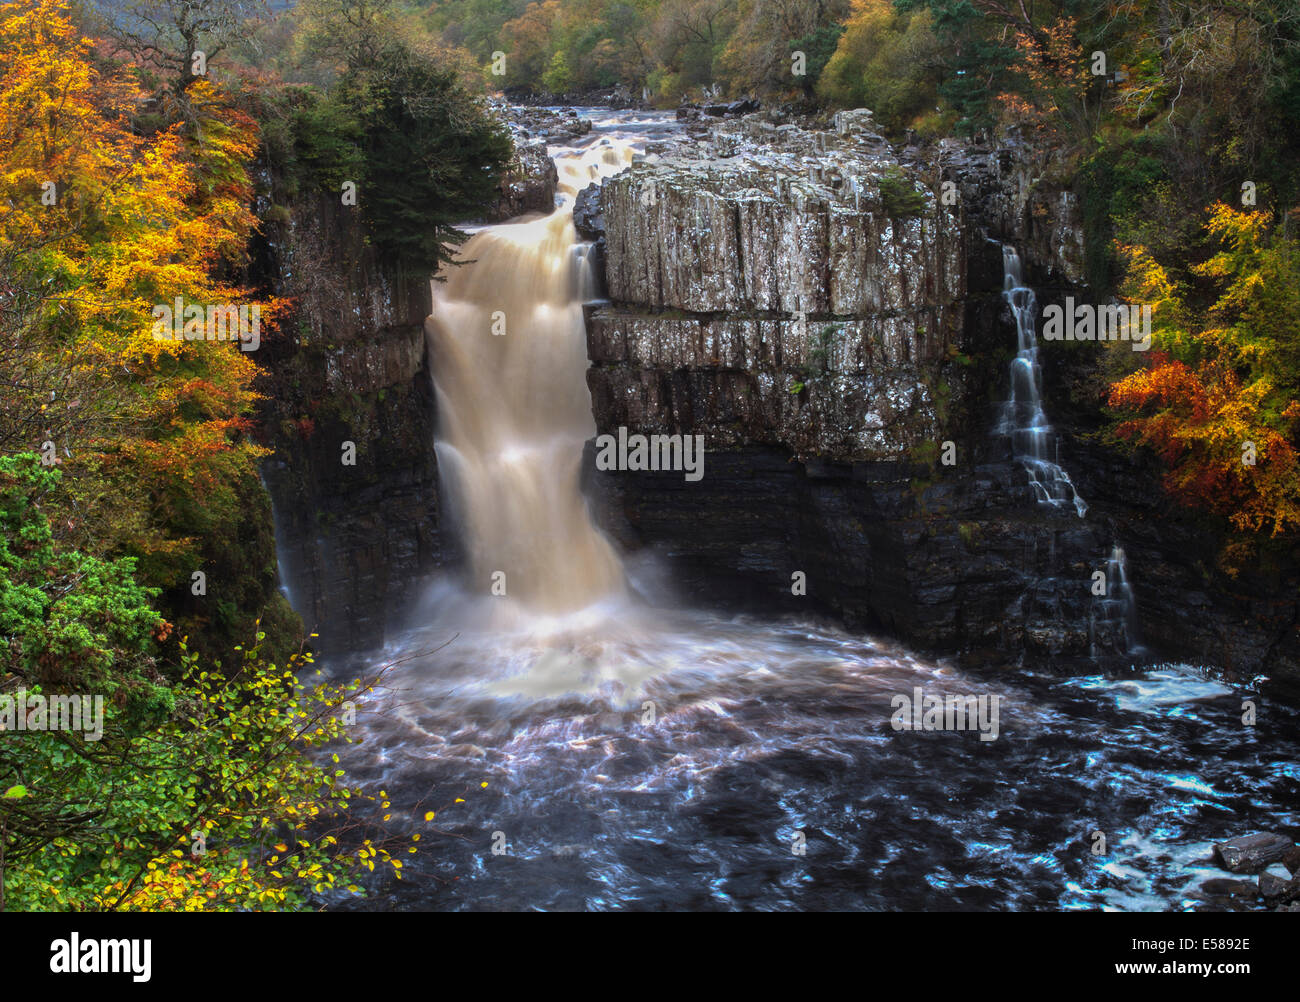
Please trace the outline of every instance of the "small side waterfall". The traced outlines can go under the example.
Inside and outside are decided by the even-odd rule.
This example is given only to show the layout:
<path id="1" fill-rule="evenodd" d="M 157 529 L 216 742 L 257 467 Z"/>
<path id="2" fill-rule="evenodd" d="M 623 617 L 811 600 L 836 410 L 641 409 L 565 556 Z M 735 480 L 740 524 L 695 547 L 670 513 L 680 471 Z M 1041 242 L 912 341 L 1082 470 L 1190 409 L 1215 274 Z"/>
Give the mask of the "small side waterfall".
<path id="1" fill-rule="evenodd" d="M 1023 463 L 1040 502 L 1057 507 L 1072 504 L 1080 518 L 1085 515 L 1088 506 L 1079 495 L 1068 475 L 1057 463 L 1057 450 L 1042 402 L 1041 385 L 1042 378 L 1038 358 L 1036 327 L 1038 312 L 1035 292 L 1024 284 L 1021 260 L 1015 249 L 1003 244 L 1004 284 L 1003 296 L 1015 319 L 1018 335 L 1018 352 L 1010 367 L 1010 389 L 996 432 L 1010 437 L 1014 455 Z"/>
<path id="2" fill-rule="evenodd" d="M 1107 633 L 1112 646 L 1122 646 L 1123 652 L 1133 652 L 1141 649 L 1136 636 L 1136 606 L 1135 595 L 1130 583 L 1125 552 L 1118 544 L 1114 544 L 1106 564 L 1106 591 L 1104 595 L 1095 597 L 1090 625 L 1092 656 L 1097 657 L 1098 632 Z"/>
<path id="3" fill-rule="evenodd" d="M 1024 284 L 1021 258 L 1013 247 L 1003 244 L 1002 251 L 1004 270 L 1004 297 L 1017 326 L 1018 352 L 1010 367 L 1010 390 L 995 431 L 1009 437 L 1014 457 L 1022 463 L 1040 504 L 1061 508 L 1071 505 L 1081 519 L 1089 508 L 1060 464 L 1055 438 L 1042 401 L 1042 374 L 1038 359 L 1037 330 L 1038 310 L 1035 291 Z M 1105 564 L 1106 588 L 1104 594 L 1094 595 L 1089 626 L 1091 654 L 1097 658 L 1099 650 L 1133 652 L 1140 650 L 1136 638 L 1136 601 L 1129 579 L 1124 551 L 1114 543 Z"/>

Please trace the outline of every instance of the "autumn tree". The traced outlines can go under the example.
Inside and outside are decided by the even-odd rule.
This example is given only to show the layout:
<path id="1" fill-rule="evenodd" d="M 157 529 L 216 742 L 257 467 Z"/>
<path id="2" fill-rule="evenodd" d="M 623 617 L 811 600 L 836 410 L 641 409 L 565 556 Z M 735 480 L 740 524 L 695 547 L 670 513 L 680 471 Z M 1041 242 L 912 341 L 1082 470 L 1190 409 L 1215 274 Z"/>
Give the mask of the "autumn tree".
<path id="1" fill-rule="evenodd" d="M 268 14 L 264 0 L 96 0 L 94 6 L 108 35 L 139 65 L 153 70 L 179 94 L 206 76 L 208 65 L 229 48 L 252 32 L 255 18 Z"/>
<path id="2" fill-rule="evenodd" d="M 502 29 L 503 49 L 507 54 L 505 81 L 507 85 L 541 89 L 543 77 L 550 65 L 552 55 L 551 34 L 560 9 L 559 0 L 529 3 L 523 14 L 505 24 Z"/>
<path id="3" fill-rule="evenodd" d="M 66 473 L 51 518 L 56 537 L 93 553 L 137 557 L 141 579 L 150 586 L 188 592 L 190 573 L 238 538 L 258 495 L 255 462 L 265 453 L 250 439 L 254 365 L 238 343 L 157 336 L 155 308 L 181 302 L 199 307 L 248 305 L 247 292 L 220 275 L 241 261 L 254 222 L 247 165 L 257 147 L 256 127 L 210 81 L 199 81 L 186 91 L 191 123 L 141 135 L 129 115 L 148 101 L 129 74 L 92 58 L 90 41 L 79 36 L 59 0 L 0 5 L 0 192 L 12 210 L 0 218 L 0 261 L 4 262 L 3 332 L 0 336 L 0 442 L 9 450 L 33 449 Z M 264 581 L 231 584 L 228 600 L 259 597 Z M 271 337 L 277 303 L 263 300 L 262 336 Z"/>
<path id="4" fill-rule="evenodd" d="M 1166 465 L 1165 486 L 1180 502 L 1225 516 L 1237 530 L 1275 535 L 1300 529 L 1300 269 L 1300 243 L 1279 233 L 1267 213 L 1239 211 L 1221 203 L 1212 207 L 1205 229 L 1217 252 L 1190 270 L 1195 282 L 1179 282 L 1142 247 L 1123 248 L 1129 268 L 1125 291 L 1128 299 L 1153 306 L 1153 347 L 1148 362 L 1110 388 L 1109 403 L 1118 412 L 1115 433 L 1120 440 L 1152 448 Z"/>
<path id="5" fill-rule="evenodd" d="M 719 60 L 730 92 L 772 95 L 797 91 L 811 91 L 822 69 L 836 48 L 841 23 L 850 10 L 848 0 L 740 0 L 736 26 Z M 796 61 L 795 52 L 803 53 L 802 59 Z"/>

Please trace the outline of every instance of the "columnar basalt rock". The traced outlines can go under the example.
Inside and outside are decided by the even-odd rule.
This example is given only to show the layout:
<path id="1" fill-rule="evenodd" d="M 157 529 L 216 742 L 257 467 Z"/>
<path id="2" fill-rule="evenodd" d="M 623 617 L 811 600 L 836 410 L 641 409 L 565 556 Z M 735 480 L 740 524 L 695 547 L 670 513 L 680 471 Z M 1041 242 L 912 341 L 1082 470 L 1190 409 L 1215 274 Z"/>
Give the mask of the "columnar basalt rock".
<path id="1" fill-rule="evenodd" d="M 904 171 L 861 113 L 831 132 L 770 124 L 757 115 L 722 125 L 701 141 L 682 143 L 673 156 L 636 165 L 602 187 L 606 278 L 612 304 L 589 313 L 590 387 L 610 421 L 631 421 L 650 430 L 672 430 L 684 418 L 719 443 L 762 442 L 787 446 L 798 456 L 826 453 L 847 459 L 899 457 L 938 434 L 936 390 L 945 363 L 961 342 L 965 289 L 965 259 L 960 212 L 942 203 L 917 173 Z M 890 184 L 904 186 L 912 204 L 893 206 L 886 193 Z M 656 376 L 665 370 L 681 376 L 666 383 Z"/>

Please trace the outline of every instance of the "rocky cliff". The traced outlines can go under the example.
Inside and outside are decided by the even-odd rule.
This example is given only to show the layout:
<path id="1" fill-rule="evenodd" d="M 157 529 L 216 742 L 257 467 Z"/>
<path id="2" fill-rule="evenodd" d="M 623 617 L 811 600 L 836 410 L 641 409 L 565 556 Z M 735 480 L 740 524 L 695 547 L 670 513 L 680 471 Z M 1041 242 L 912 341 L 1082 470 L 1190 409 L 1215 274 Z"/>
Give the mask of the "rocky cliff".
<path id="1" fill-rule="evenodd" d="M 434 404 L 429 383 L 423 323 L 431 307 L 427 281 L 396 278 L 377 262 L 352 209 L 326 197 L 295 204 L 287 220 L 269 227 L 264 266 L 280 295 L 295 297 L 298 310 L 258 352 L 261 391 L 266 395 L 262 418 L 275 454 L 263 464 L 263 477 L 273 500 L 281 577 L 308 630 L 320 633 L 319 648 L 331 652 L 374 646 L 383 640 L 386 625 L 416 597 L 420 582 L 444 562 L 446 549 L 441 529 L 437 470 L 433 452 Z"/>
<path id="2" fill-rule="evenodd" d="M 1198 585 L 1196 561 L 1212 560 L 1210 540 L 1194 547 L 1194 520 L 1168 533 L 1153 531 L 1159 484 L 1132 463 L 1087 445 L 1067 422 L 1058 426 L 1059 461 L 1078 479 L 1092 507 L 1087 517 L 1039 503 L 1007 440 L 991 434 L 1017 337 L 1002 297 L 1001 240 L 1020 247 L 1045 300 L 1081 289 L 1084 252 L 1075 197 L 1045 166 L 1018 156 L 1015 145 L 893 152 L 858 111 L 819 131 L 749 117 L 715 126 L 606 182 L 586 225 L 605 242 L 609 302 L 588 309 L 589 383 L 599 432 L 703 434 L 707 454 L 704 477 L 694 484 L 673 472 L 587 471 L 588 488 L 602 524 L 628 549 L 650 548 L 669 562 L 684 590 L 698 601 L 732 600 L 792 611 L 820 607 L 860 626 L 885 630 L 925 649 L 1071 668 L 1174 657 L 1252 672 L 1276 664 L 1294 672 L 1298 663 L 1295 599 L 1265 600 L 1272 578 L 1238 583 L 1231 599 L 1211 570 Z M 1097 570 L 1114 590 L 1122 573 L 1137 599 L 1135 611 L 1118 589 L 1095 595 Z M 791 583 L 803 573 L 807 595 Z"/>
<path id="3" fill-rule="evenodd" d="M 834 132 L 807 132 L 792 125 L 776 126 L 755 116 L 719 127 L 706 142 L 685 144 L 670 158 L 639 164 L 603 185 L 606 287 L 614 304 L 589 311 L 590 384 L 600 422 L 651 431 L 704 433 L 714 449 L 756 442 L 783 446 L 799 457 L 828 454 L 847 459 L 899 457 L 937 436 L 945 389 L 938 384 L 960 345 L 965 292 L 965 263 L 959 213 L 901 168 L 864 113 L 841 113 Z"/>

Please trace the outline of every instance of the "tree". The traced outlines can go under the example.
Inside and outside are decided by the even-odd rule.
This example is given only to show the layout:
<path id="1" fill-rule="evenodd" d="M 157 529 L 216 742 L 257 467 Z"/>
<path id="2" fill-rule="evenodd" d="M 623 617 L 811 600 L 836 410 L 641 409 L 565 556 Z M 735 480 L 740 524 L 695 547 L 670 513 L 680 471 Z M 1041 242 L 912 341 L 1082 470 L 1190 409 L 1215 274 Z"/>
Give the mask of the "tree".
<path id="1" fill-rule="evenodd" d="M 932 19 L 927 11 L 899 12 L 889 0 L 855 0 L 844 32 L 816 84 L 822 98 L 841 106 L 870 108 L 884 129 L 895 132 L 907 126 L 916 116 L 932 110 L 937 97 L 933 78 L 938 58 L 939 44 L 931 29 Z"/>
<path id="2" fill-rule="evenodd" d="M 0 719 L 0 903 L 23 910 L 299 908 L 310 892 L 348 885 L 350 873 L 387 861 L 401 878 L 395 838 L 342 847 L 348 828 L 343 816 L 352 803 L 379 799 L 343 781 L 342 773 L 305 754 L 347 736 L 343 703 L 375 688 L 384 672 L 348 685 L 301 685 L 297 674 L 310 664 L 310 656 L 295 657 L 284 671 L 265 661 L 260 648 L 264 634 L 226 671 L 218 664 L 203 669 L 182 642 L 179 681 L 170 685 L 157 658 L 157 642 L 171 629 L 149 605 L 153 592 L 135 583 L 131 558 L 109 562 L 56 547 L 42 506 L 60 476 L 30 453 L 0 457 Z M 76 702 L 78 713 L 53 719 L 53 706 L 69 706 Z"/>
<path id="3" fill-rule="evenodd" d="M 254 222 L 247 165 L 256 147 L 256 128 L 211 81 L 201 81 L 187 90 L 190 122 L 146 134 L 133 128 L 127 114 L 150 103 L 125 71 L 91 58 L 91 42 L 80 37 L 59 0 L 0 5 L 0 197 L 11 209 L 0 218 L 0 262 L 4 262 L 0 340 L 0 444 L 9 451 L 36 450 L 65 473 L 50 509 L 56 537 L 90 553 L 135 556 L 140 580 L 152 587 L 177 590 L 204 558 L 222 560 L 246 522 L 256 462 L 264 453 L 250 439 L 254 365 L 237 343 L 157 337 L 154 308 L 182 302 L 200 308 L 248 305 L 248 292 L 215 275 L 241 261 Z M 271 337 L 277 300 L 262 300 L 262 336 Z"/>
<path id="4" fill-rule="evenodd" d="M 820 71 L 835 48 L 840 23 L 850 10 L 848 0 L 740 0 L 737 25 L 718 61 L 732 94 L 749 93 L 770 96 L 813 88 Z M 793 53 L 798 49 L 804 52 L 803 75 L 795 75 Z M 811 52 L 803 51 L 797 43 L 816 45 Z"/>
<path id="5" fill-rule="evenodd" d="M 1153 349 L 1148 363 L 1111 386 L 1108 403 L 1118 412 L 1114 432 L 1120 440 L 1153 448 L 1166 466 L 1165 486 L 1180 502 L 1225 516 L 1237 530 L 1277 535 L 1300 528 L 1300 459 L 1297 448 L 1300 425 L 1300 243 L 1275 232 L 1266 213 L 1241 212 L 1221 203 L 1211 207 L 1205 229 L 1219 250 L 1192 270 L 1200 289 L 1174 280 L 1144 247 L 1123 248 L 1128 265 L 1127 298 L 1153 306 Z"/>
<path id="6" fill-rule="evenodd" d="M 529 4 L 524 13 L 504 25 L 502 31 L 507 56 L 505 82 L 509 85 L 538 89 L 551 62 L 551 37 L 560 8 L 559 0 L 547 0 Z"/>
<path id="7" fill-rule="evenodd" d="M 122 49 L 142 66 L 152 69 L 168 80 L 178 96 L 206 75 L 207 66 L 232 45 L 251 34 L 254 18 L 267 12 L 263 0 L 106 0 L 95 0 L 95 8 L 103 18 L 108 32 Z"/>

